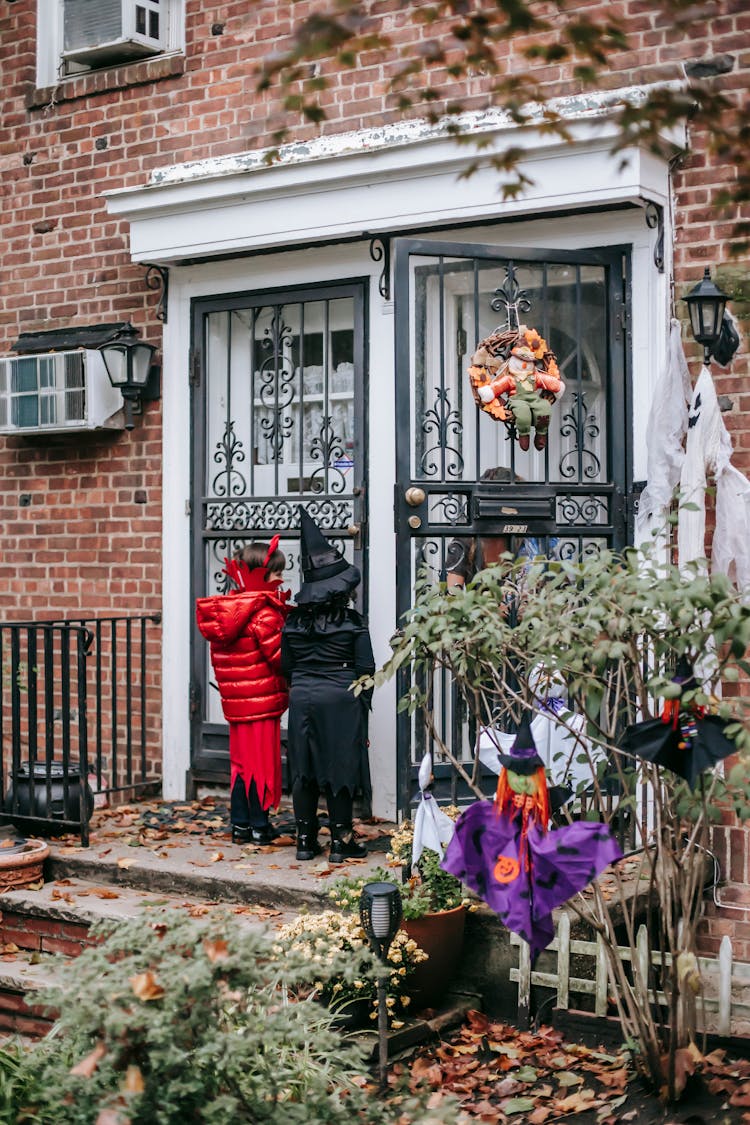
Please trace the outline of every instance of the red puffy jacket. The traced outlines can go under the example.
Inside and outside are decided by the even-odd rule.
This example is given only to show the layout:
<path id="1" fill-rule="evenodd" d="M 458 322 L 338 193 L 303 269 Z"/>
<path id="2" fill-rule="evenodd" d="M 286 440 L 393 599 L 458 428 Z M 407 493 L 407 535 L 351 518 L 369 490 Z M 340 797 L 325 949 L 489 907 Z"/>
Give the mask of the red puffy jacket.
<path id="1" fill-rule="evenodd" d="M 198 599 L 196 605 L 198 627 L 204 638 L 210 642 L 211 659 L 220 693 L 224 716 L 230 722 L 241 722 L 279 716 L 286 710 L 288 703 L 287 684 L 280 671 L 281 630 L 288 610 L 274 590 L 231 593 Z"/>

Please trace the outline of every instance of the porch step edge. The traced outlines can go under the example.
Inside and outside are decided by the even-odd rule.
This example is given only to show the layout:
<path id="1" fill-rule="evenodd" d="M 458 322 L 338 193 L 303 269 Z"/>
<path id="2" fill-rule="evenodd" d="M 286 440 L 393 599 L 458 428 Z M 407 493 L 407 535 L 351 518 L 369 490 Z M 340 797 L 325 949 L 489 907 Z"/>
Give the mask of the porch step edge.
<path id="1" fill-rule="evenodd" d="M 53 853 L 46 864 L 45 874 L 55 880 L 73 877 L 109 885 L 197 898 L 204 901 L 258 904 L 266 906 L 311 907 L 323 908 L 329 902 L 327 892 L 258 880 L 246 879 L 227 873 L 212 876 L 171 869 L 161 870 L 153 866 L 135 863 L 127 869 L 118 866 L 117 862 L 107 862 L 93 857 L 89 859 L 83 856 L 58 856 Z"/>

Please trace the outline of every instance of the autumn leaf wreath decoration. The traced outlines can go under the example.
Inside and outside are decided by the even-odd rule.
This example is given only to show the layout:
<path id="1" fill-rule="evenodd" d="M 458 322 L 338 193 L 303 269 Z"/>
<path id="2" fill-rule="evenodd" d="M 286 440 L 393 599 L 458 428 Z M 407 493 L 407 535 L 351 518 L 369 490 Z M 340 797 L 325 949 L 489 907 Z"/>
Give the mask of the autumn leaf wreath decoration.
<path id="1" fill-rule="evenodd" d="M 497 331 L 479 343 L 472 357 L 468 372 L 475 401 L 490 416 L 514 429 L 521 449 L 529 450 L 531 429 L 535 430 L 534 447 L 542 451 L 546 445 L 552 406 L 564 392 L 565 384 L 561 378 L 555 355 L 535 329 L 522 325 L 515 329 Z"/>

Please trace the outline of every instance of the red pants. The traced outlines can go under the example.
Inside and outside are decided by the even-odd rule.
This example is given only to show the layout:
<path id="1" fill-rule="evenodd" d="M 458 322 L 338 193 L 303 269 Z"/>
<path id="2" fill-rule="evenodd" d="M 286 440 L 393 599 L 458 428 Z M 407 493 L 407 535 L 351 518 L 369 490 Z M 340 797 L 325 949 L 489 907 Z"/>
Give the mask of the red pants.
<path id="1" fill-rule="evenodd" d="M 281 796 L 280 716 L 259 720 L 229 724 L 229 742 L 231 775 L 230 786 L 233 790 L 237 776 L 241 778 L 247 792 L 254 780 L 261 807 L 265 810 L 279 805 Z"/>

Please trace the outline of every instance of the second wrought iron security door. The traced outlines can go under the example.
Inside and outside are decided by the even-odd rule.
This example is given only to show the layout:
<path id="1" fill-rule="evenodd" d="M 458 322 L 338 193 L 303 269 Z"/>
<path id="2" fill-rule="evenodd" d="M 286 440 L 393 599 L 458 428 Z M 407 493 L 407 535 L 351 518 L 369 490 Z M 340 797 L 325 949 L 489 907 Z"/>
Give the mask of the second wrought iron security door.
<path id="1" fill-rule="evenodd" d="M 296 590 L 300 583 L 299 508 L 303 504 L 325 533 L 364 573 L 358 594 L 361 608 L 366 608 L 366 393 L 364 336 L 365 291 L 359 282 L 242 294 L 196 301 L 193 307 L 194 388 L 193 399 L 193 596 L 224 591 L 223 559 L 253 539 L 268 541 L 278 533 L 287 559 L 286 583 Z M 193 765 L 198 774 L 222 772 L 227 762 L 227 735 L 216 690 L 212 686 L 205 645 L 196 634 L 192 676 L 194 734 Z"/>
<path id="2" fill-rule="evenodd" d="M 411 606 L 417 572 L 424 567 L 436 580 L 445 580 L 448 550 L 454 542 L 470 543 L 501 534 L 508 520 L 502 514 L 520 507 L 540 519 L 542 549 L 572 559 L 608 546 L 621 547 L 628 541 L 628 494 L 631 480 L 628 375 L 625 330 L 629 280 L 629 251 L 623 247 L 578 251 L 538 250 L 405 239 L 395 242 L 397 473 L 395 504 L 398 545 L 398 614 Z M 540 333 L 555 354 L 567 389 L 554 406 L 546 449 L 522 451 L 505 425 L 476 407 L 466 372 L 477 343 L 513 318 Z M 399 793 L 403 807 L 408 804 L 416 768 L 429 740 L 420 725 L 403 714 L 399 720 Z M 449 682 L 434 684 L 436 715 L 443 736 L 468 762 L 471 758 L 470 736 Z M 435 770 L 460 796 L 450 770 L 436 761 Z"/>

